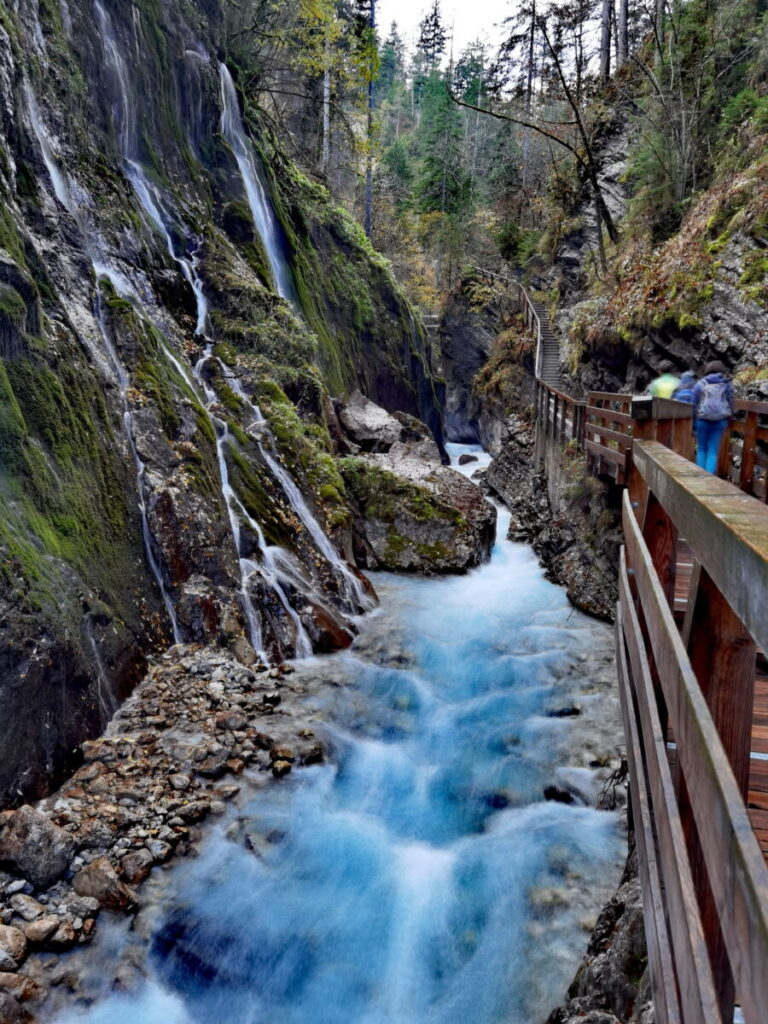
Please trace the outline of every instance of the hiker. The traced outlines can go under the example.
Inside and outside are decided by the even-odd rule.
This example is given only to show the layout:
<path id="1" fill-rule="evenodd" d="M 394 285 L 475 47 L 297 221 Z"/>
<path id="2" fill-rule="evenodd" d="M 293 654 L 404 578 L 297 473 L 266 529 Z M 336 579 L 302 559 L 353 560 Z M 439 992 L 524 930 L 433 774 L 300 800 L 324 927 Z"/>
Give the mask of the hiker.
<path id="1" fill-rule="evenodd" d="M 679 383 L 672 396 L 674 400 L 692 404 L 694 401 L 694 389 L 697 379 L 695 373 L 691 371 L 685 371 L 682 375 Z"/>
<path id="2" fill-rule="evenodd" d="M 664 361 L 659 365 L 660 376 L 653 380 L 648 387 L 648 394 L 654 397 L 665 398 L 671 398 L 675 390 L 678 386 L 680 382 L 679 378 L 672 373 L 673 367 L 669 361 Z"/>
<path id="3" fill-rule="evenodd" d="M 725 366 L 718 360 L 705 365 L 702 377 L 694 386 L 695 428 L 697 443 L 696 463 L 711 473 L 716 473 L 720 446 L 724 433 L 733 414 L 734 406 L 733 384 L 727 373 Z"/>

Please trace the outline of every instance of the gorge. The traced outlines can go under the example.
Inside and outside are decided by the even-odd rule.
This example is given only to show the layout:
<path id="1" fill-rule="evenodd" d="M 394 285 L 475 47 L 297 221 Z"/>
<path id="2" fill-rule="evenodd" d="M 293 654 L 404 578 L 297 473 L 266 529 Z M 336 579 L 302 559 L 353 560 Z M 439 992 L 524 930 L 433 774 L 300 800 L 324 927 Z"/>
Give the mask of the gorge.
<path id="1" fill-rule="evenodd" d="M 538 335 L 514 298 L 523 286 L 552 340 L 546 374 L 576 400 L 597 389 L 642 392 L 665 359 L 679 369 L 721 357 L 748 398 L 765 396 L 766 24 L 761 0 L 733 0 L 732 18 L 697 0 L 654 12 L 606 0 L 608 68 L 590 50 L 600 5 L 517 5 L 490 50 L 481 40 L 455 55 L 434 0 L 411 54 L 394 25 L 385 39 L 369 0 L 0 0 L 0 1024 L 198 1021 L 398 1024 L 654 1024 L 610 624 L 616 609 L 622 491 L 572 443 L 553 442 L 558 471 L 545 478 L 533 454 Z M 714 78 L 693 92 L 679 127 L 670 82 L 700 51 Z"/>

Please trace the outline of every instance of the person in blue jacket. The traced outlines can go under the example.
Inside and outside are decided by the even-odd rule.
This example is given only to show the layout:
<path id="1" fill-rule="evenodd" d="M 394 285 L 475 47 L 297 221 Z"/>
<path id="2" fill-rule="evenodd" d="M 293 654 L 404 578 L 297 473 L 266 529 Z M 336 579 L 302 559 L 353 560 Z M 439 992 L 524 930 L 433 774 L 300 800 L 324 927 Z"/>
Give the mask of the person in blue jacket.
<path id="1" fill-rule="evenodd" d="M 711 473 L 716 473 L 720 446 L 723 436 L 734 411 L 734 399 L 733 384 L 723 364 L 717 360 L 706 365 L 701 378 L 693 387 L 693 400 L 696 421 L 695 428 L 697 443 L 696 463 Z"/>
<path id="2" fill-rule="evenodd" d="M 682 375 L 679 383 L 672 396 L 673 399 L 679 401 L 691 404 L 694 402 L 694 389 L 696 382 L 696 374 L 692 371 L 685 371 Z"/>

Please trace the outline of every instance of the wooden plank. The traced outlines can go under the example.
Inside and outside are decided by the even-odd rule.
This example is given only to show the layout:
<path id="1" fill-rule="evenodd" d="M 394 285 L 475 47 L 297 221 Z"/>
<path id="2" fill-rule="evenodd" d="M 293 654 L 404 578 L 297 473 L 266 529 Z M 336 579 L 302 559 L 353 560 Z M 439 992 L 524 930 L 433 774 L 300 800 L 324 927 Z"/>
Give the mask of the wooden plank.
<path id="1" fill-rule="evenodd" d="M 626 653 L 621 604 L 617 608 L 615 632 L 620 703 L 625 731 L 634 831 L 638 854 L 638 865 L 643 896 L 644 920 L 655 1012 L 659 1024 L 680 1024 L 681 1018 L 673 965 L 673 959 L 666 919 L 662 887 L 656 853 L 646 779 L 643 771 L 641 751 Z"/>
<path id="2" fill-rule="evenodd" d="M 693 417 L 693 409 L 691 404 L 670 399 L 648 396 L 640 396 L 632 399 L 630 409 L 632 417 L 636 420 L 652 420 L 657 421 L 682 419 L 691 421 Z"/>
<path id="3" fill-rule="evenodd" d="M 619 576 L 620 602 L 640 724 L 640 749 L 644 752 L 647 777 L 657 835 L 662 880 L 664 885 L 670 932 L 672 937 L 683 1018 L 686 1022 L 708 1021 L 712 1024 L 721 1020 L 705 937 L 703 932 L 680 819 L 652 682 L 651 668 L 647 658 L 640 624 L 634 606 L 627 576 L 625 554 L 622 549 Z"/>
<path id="4" fill-rule="evenodd" d="M 615 465 L 624 468 L 626 461 L 626 454 L 615 449 L 608 448 L 586 438 L 585 443 L 586 450 Z"/>
<path id="5" fill-rule="evenodd" d="M 633 450 L 634 464 L 649 488 L 655 494 L 690 545 L 695 555 L 760 648 L 768 651 L 768 616 L 764 613 L 768 605 L 768 510 L 762 503 L 734 491 L 729 485 L 653 441 L 635 442 Z"/>
<path id="6" fill-rule="evenodd" d="M 632 416 L 624 412 L 599 408 L 591 405 L 587 405 L 585 411 L 587 417 L 593 417 L 599 421 L 621 423 L 631 426 L 635 422 Z"/>
<path id="7" fill-rule="evenodd" d="M 665 510 L 652 493 L 650 494 L 645 507 L 642 530 L 644 539 L 647 546 L 654 566 L 670 605 L 674 602 L 677 561 L 677 546 L 678 532 Z"/>
<path id="8" fill-rule="evenodd" d="M 592 423 L 588 423 L 586 429 L 588 433 L 604 440 L 613 441 L 626 447 L 632 445 L 632 436 L 627 433 L 614 430 L 600 424 Z"/>
<path id="9" fill-rule="evenodd" d="M 628 560 L 635 572 L 634 578 L 642 604 L 653 651 L 678 746 L 679 763 L 685 777 L 702 850 L 746 1023 L 763 1024 L 768 1000 L 768 872 L 730 765 L 656 575 L 626 494 L 623 517 Z"/>
<path id="10" fill-rule="evenodd" d="M 608 401 L 618 403 L 629 407 L 632 400 L 632 396 L 627 394 L 619 393 L 612 393 L 596 392 L 590 391 L 588 394 L 588 400 L 590 404 L 594 404 L 598 401 Z"/>

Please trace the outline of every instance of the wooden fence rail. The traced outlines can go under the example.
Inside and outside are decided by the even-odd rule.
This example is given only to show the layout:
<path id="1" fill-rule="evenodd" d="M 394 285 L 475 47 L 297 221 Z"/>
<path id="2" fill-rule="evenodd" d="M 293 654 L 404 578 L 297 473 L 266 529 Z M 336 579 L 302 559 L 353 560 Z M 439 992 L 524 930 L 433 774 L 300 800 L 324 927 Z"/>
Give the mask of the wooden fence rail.
<path id="1" fill-rule="evenodd" d="M 626 486 L 623 499 L 624 548 L 621 557 L 616 625 L 617 661 L 654 1002 L 658 1024 L 732 1024 L 737 1003 L 747 1024 L 763 1024 L 768 1018 L 768 794 L 763 771 L 751 752 L 756 721 L 755 688 L 757 654 L 768 649 L 768 404 L 738 401 L 721 450 L 719 478 L 695 467 L 692 406 L 674 401 L 595 392 L 578 401 L 544 380 L 536 380 L 537 455 L 546 467 L 564 444 L 575 444 L 586 456 L 590 472 Z"/>

